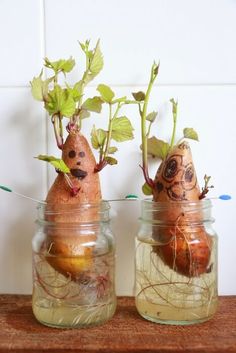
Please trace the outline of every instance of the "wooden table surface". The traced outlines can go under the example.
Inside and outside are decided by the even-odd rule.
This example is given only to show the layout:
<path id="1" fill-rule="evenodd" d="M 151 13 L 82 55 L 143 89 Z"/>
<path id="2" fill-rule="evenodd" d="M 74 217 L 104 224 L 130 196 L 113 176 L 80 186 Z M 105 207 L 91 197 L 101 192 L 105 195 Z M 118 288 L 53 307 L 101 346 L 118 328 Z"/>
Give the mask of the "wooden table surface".
<path id="1" fill-rule="evenodd" d="M 147 321 L 141 318 L 136 311 L 134 304 L 134 299 L 130 297 L 122 297 L 118 299 L 118 307 L 115 316 L 107 323 L 101 326 L 87 329 L 61 329 L 49 328 L 42 325 L 35 320 L 31 309 L 31 296 L 7 295 L 0 295 L 0 352 L 18 352 L 39 353 L 43 352 L 58 353 L 66 352 L 73 353 L 89 353 L 93 352 L 108 353 L 146 352 L 151 353 L 156 352 L 161 353 L 172 352 L 202 353 L 206 352 L 211 353 L 215 352 L 224 353 L 236 353 L 236 296 L 220 297 L 220 303 L 218 311 L 214 318 L 205 323 L 187 326 L 170 326 L 155 324 Z"/>

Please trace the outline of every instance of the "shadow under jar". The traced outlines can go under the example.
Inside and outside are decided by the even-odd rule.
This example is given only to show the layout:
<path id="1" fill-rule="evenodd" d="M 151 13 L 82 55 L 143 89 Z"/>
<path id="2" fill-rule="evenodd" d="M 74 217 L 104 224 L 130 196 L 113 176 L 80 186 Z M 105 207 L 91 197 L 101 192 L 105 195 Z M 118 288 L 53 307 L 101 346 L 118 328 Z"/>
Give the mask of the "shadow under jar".
<path id="1" fill-rule="evenodd" d="M 211 215 L 211 201 L 206 199 L 195 202 L 184 201 L 178 202 L 155 202 L 148 200 L 142 200 L 141 224 L 136 241 L 136 268 L 135 293 L 136 307 L 141 316 L 148 320 L 163 324 L 185 325 L 203 322 L 211 318 L 216 313 L 218 300 L 217 289 L 217 236 L 212 227 L 213 219 Z"/>
<path id="2" fill-rule="evenodd" d="M 33 256 L 33 287 L 32 304 L 33 312 L 37 320 L 45 325 L 61 328 L 80 328 L 92 326 L 104 323 L 112 317 L 116 308 L 116 299 L 114 281 L 114 241 L 109 222 L 109 212 L 110 206 L 106 201 L 98 204 L 64 205 L 38 205 L 37 231 L 32 240 Z"/>

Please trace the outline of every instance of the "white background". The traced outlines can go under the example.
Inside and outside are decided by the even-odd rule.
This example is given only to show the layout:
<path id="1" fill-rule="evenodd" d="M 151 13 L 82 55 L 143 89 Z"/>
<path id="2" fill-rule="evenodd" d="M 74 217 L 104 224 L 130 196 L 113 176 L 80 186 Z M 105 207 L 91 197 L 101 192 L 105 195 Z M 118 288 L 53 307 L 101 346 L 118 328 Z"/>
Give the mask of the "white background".
<path id="1" fill-rule="evenodd" d="M 234 198 L 229 202 L 213 201 L 213 214 L 216 219 L 215 228 L 219 236 L 219 294 L 236 294 L 235 250 L 236 246 L 236 215 L 235 210 L 236 188 L 236 164 L 235 160 L 236 142 L 236 0 L 230 0 L 128 0 L 0 0 L 0 122 L 0 184 L 8 185 L 17 191 L 43 200 L 55 174 L 50 168 L 48 174 L 44 163 L 33 159 L 35 155 L 50 153 L 59 155 L 55 147 L 51 126 L 47 125 L 48 119 L 40 103 L 33 100 L 30 93 L 29 81 L 40 72 L 45 55 L 54 60 L 73 56 L 78 62 L 75 73 L 70 76 L 71 81 L 76 80 L 77 74 L 81 74 L 84 62 L 77 42 L 90 38 L 93 45 L 99 37 L 105 60 L 105 67 L 96 81 L 87 91 L 88 96 L 94 95 L 98 83 L 110 84 L 117 95 L 129 95 L 134 91 L 146 89 L 151 65 L 154 59 L 161 62 L 160 75 L 151 97 L 150 108 L 159 112 L 158 119 L 153 130 L 161 139 L 170 137 L 171 119 L 169 99 L 173 97 L 179 100 L 179 113 L 178 136 L 184 127 L 193 127 L 199 132 L 200 142 L 191 144 L 200 184 L 205 173 L 211 176 L 215 188 L 211 193 L 212 197 L 227 192 Z M 31 238 L 35 228 L 34 221 L 36 217 L 35 204 L 2 191 L 0 195 L 0 293 L 31 293 Z M 131 119 L 135 130 L 136 140 L 119 145 L 119 165 L 105 168 L 101 175 L 104 199 L 122 197 L 131 192 L 142 197 L 141 188 L 143 182 L 140 165 L 140 121 L 137 111 L 131 106 L 123 112 Z M 132 295 L 134 264 L 134 238 L 137 230 L 140 207 L 139 202 L 111 204 L 117 214 L 112 223 L 117 242 L 117 294 L 122 295 Z M 84 132 L 88 137 L 92 123 L 101 124 L 106 123 L 107 111 L 100 116 L 96 115 L 86 122 Z M 156 167 L 154 161 L 151 169 L 152 177 Z"/>

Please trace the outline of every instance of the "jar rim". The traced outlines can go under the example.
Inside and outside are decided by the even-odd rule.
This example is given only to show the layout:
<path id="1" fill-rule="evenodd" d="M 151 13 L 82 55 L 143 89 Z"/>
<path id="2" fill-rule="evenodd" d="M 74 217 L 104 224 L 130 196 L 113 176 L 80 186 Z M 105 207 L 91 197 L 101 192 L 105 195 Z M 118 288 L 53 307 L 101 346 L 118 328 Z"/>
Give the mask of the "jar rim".
<path id="1" fill-rule="evenodd" d="M 59 204 L 37 203 L 37 208 L 38 212 L 43 211 L 45 215 L 58 214 L 63 212 L 64 213 L 69 213 L 78 211 L 82 211 L 90 209 L 95 209 L 97 208 L 100 212 L 104 212 L 110 210 L 110 206 L 109 202 L 105 200 L 100 200 L 102 201 L 91 203 L 93 202 L 89 203 L 84 202 L 75 204 L 57 203 Z"/>
<path id="2" fill-rule="evenodd" d="M 206 208 L 210 208 L 212 207 L 212 203 L 210 199 L 206 198 L 201 200 L 190 201 L 186 200 L 180 201 L 171 201 L 173 200 L 167 201 L 154 201 L 150 198 L 146 198 L 146 199 L 141 200 L 142 205 L 146 206 L 144 207 L 155 209 L 153 210 L 166 209 L 172 207 L 177 207 L 181 206 L 194 208 L 194 207 L 203 209 Z"/>
<path id="3" fill-rule="evenodd" d="M 91 203 L 85 203 L 85 202 L 77 204 L 62 204 L 58 203 L 50 204 L 46 204 L 38 203 L 37 208 L 38 215 L 38 219 L 36 223 L 44 224 L 51 224 L 55 223 L 58 224 L 67 223 L 65 219 L 69 219 L 69 223 L 74 223 L 77 227 L 80 223 L 81 226 L 88 226 L 89 224 L 93 224 L 101 222 L 108 222 L 110 219 L 109 215 L 110 205 L 108 201 L 100 200 L 102 201 Z M 97 214 L 98 219 L 91 218 L 93 214 Z M 51 221 L 55 216 L 58 221 Z M 84 215 L 88 214 L 88 218 L 84 219 Z M 73 220 L 74 215 L 75 219 Z"/>

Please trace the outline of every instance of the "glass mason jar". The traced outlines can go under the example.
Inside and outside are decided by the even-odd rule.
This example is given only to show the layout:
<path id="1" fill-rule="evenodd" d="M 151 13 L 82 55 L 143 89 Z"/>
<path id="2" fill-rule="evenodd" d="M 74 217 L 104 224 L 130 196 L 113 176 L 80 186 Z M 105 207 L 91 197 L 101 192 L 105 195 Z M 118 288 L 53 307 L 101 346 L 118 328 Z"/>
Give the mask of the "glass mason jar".
<path id="1" fill-rule="evenodd" d="M 183 325 L 203 322 L 211 318 L 217 310 L 217 236 L 212 227 L 214 220 L 211 216 L 211 200 L 206 199 L 196 202 L 181 201 L 177 202 L 155 202 L 148 200 L 142 200 L 141 226 L 136 241 L 136 269 L 135 292 L 136 307 L 141 316 L 148 320 L 159 323 L 166 324 Z"/>
<path id="2" fill-rule="evenodd" d="M 39 322 L 48 326 L 67 328 L 86 327 L 102 324 L 112 317 L 116 308 L 116 298 L 114 284 L 114 239 L 109 224 L 109 204 L 104 201 L 98 204 L 65 205 L 53 206 L 38 204 L 37 230 L 32 242 L 33 254 L 33 285 L 32 306 L 34 315 Z"/>

